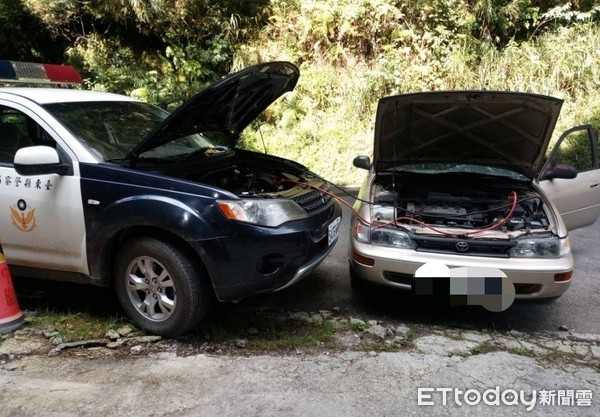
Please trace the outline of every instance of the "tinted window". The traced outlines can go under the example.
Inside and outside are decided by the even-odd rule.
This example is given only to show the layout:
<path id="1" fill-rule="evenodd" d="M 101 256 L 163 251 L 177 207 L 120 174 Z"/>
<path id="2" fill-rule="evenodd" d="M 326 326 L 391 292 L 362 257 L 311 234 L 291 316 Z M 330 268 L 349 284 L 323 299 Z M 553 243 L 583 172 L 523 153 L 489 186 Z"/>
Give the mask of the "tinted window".
<path id="1" fill-rule="evenodd" d="M 168 114 L 161 109 L 145 103 L 129 102 L 91 102 L 77 103 L 60 103 L 45 105 L 46 109 L 65 125 L 76 137 L 98 153 L 105 160 L 122 158 L 157 126 Z"/>

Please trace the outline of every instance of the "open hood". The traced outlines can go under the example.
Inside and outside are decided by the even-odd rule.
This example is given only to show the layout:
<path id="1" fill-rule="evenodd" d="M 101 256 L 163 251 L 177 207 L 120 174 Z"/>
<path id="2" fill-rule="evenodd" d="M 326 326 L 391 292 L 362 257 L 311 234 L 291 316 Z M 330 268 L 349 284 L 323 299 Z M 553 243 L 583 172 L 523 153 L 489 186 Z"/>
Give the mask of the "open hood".
<path id="1" fill-rule="evenodd" d="M 552 97 L 525 93 L 488 91 L 444 91 L 418 93 L 386 97 L 379 101 L 376 118 L 373 161 L 375 170 L 379 172 L 404 164 L 419 163 L 443 163 L 474 164 L 507 168 L 533 179 L 540 168 L 562 105 L 562 100 Z"/>
<path id="2" fill-rule="evenodd" d="M 210 131 L 224 133 L 230 140 L 230 146 L 234 147 L 240 133 L 272 103 L 283 94 L 293 90 L 299 78 L 299 69 L 289 62 L 271 62 L 252 66 L 226 77 L 202 90 L 180 106 L 130 152 L 125 159 L 129 159 L 177 138 L 191 134 Z"/>

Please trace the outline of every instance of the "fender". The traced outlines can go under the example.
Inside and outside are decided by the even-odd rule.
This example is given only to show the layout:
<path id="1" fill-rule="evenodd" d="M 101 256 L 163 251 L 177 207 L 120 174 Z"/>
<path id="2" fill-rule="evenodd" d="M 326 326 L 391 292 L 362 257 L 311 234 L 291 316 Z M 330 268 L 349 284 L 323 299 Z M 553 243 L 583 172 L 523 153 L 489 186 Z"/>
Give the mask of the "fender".
<path id="1" fill-rule="evenodd" d="M 102 269 L 108 257 L 112 257 L 116 254 L 111 253 L 111 243 L 121 232 L 141 227 L 149 227 L 175 235 L 187 242 L 195 242 L 216 239 L 223 236 L 226 232 L 227 227 L 221 214 L 213 205 L 207 204 L 202 207 L 202 215 L 195 209 L 181 201 L 170 197 L 158 195 L 137 195 L 118 200 L 108 205 L 94 216 L 88 224 L 87 239 L 88 262 L 91 275 L 103 279 L 107 279 L 107 271 Z"/>

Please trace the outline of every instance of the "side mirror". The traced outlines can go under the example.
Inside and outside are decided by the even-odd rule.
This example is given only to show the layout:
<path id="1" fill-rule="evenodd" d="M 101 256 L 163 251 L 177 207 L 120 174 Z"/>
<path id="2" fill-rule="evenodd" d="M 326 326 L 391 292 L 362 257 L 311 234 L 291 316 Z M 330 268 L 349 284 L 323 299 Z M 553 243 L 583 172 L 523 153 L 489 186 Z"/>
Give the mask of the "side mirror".
<path id="1" fill-rule="evenodd" d="M 370 159 L 368 156 L 362 155 L 363 156 L 358 156 L 354 158 L 353 163 L 354 166 L 362 169 L 369 170 L 373 167 L 372 166 Z"/>
<path id="2" fill-rule="evenodd" d="M 555 178 L 564 179 L 572 179 L 577 177 L 578 171 L 574 167 L 564 164 L 556 164 L 558 165 L 546 167 L 539 177 L 539 181 L 547 180 L 551 180 Z"/>
<path id="3" fill-rule="evenodd" d="M 18 174 L 26 176 L 52 174 L 66 174 L 68 170 L 68 165 L 61 164 L 58 152 L 54 148 L 47 146 L 32 146 L 19 149 L 16 153 L 14 159 L 14 167 Z"/>

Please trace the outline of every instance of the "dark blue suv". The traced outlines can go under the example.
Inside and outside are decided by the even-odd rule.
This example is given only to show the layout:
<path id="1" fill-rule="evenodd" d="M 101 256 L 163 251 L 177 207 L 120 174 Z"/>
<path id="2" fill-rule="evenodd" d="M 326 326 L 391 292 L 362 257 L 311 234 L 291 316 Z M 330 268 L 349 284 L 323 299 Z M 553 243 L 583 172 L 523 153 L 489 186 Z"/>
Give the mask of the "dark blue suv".
<path id="1" fill-rule="evenodd" d="M 241 132 L 276 99 L 295 87 L 300 72 L 288 62 L 272 62 L 249 67 L 206 88 L 172 113 L 125 96 L 89 91 L 42 88 L 0 88 L 0 197 L 7 212 L 0 220 L 4 250 L 14 275 L 73 281 L 105 286 L 114 285 L 125 312 L 142 328 L 157 335 L 176 336 L 199 324 L 206 312 L 213 292 L 220 301 L 232 301 L 283 289 L 305 277 L 328 255 L 337 239 L 342 209 L 329 193 L 327 183 L 303 166 L 290 160 L 235 148 Z"/>

